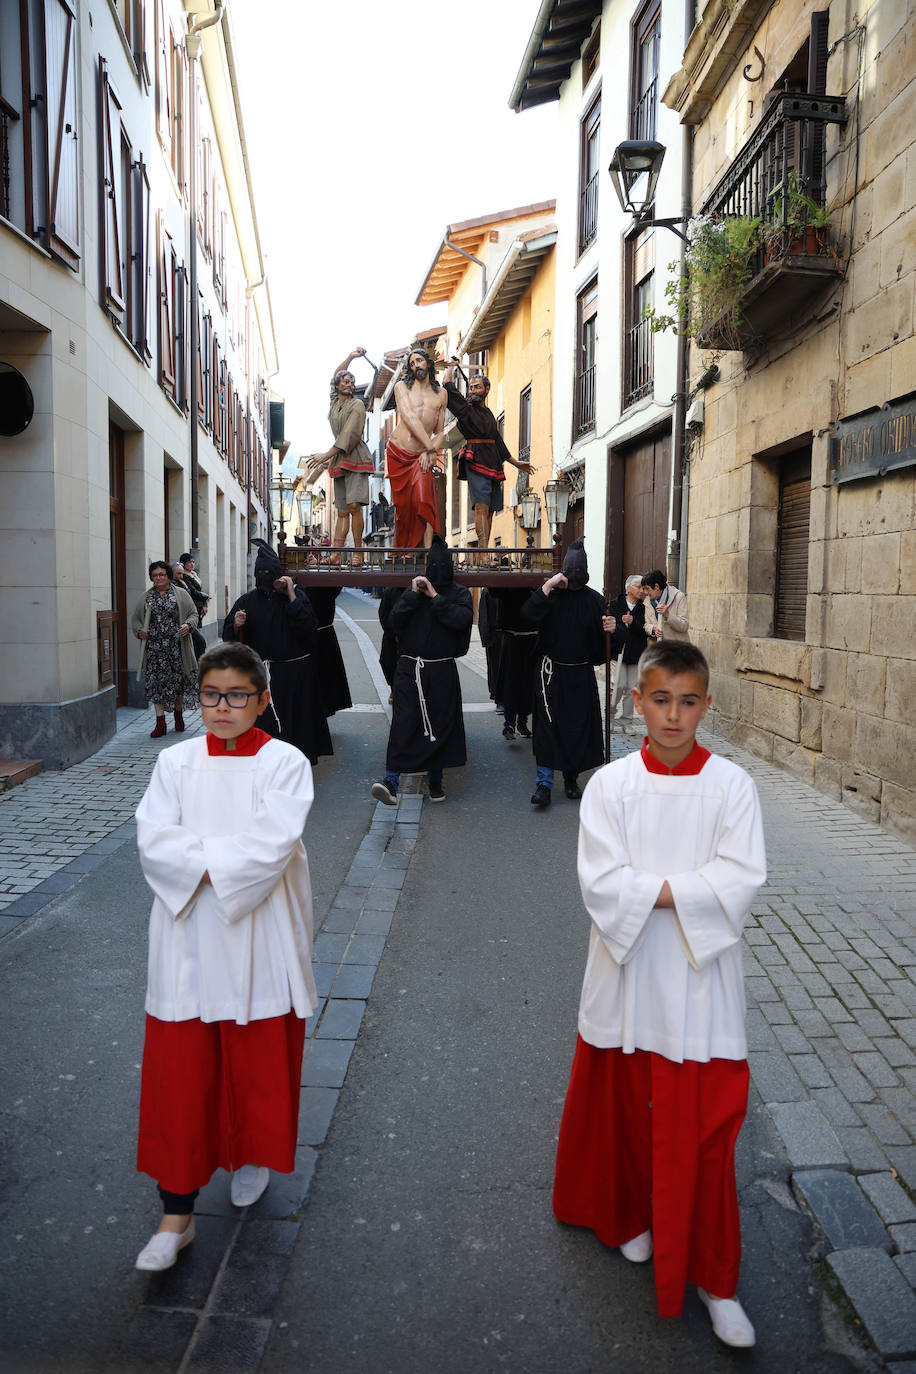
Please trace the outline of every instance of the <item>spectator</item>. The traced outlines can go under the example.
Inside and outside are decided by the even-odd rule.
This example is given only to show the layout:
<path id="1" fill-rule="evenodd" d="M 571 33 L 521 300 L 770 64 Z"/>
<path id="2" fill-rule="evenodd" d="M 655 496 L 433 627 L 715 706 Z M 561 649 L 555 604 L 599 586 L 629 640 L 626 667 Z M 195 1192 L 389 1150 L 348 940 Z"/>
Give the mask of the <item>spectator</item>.
<path id="1" fill-rule="evenodd" d="M 143 643 L 136 678 L 145 680 L 146 699 L 152 701 L 156 715 L 156 724 L 150 738 L 158 738 L 166 735 L 165 711 L 174 712 L 174 727 L 177 732 L 184 731 L 183 706 L 186 696 L 196 702 L 196 660 L 190 633 L 198 625 L 198 614 L 193 601 L 186 590 L 173 584 L 173 568 L 165 561 L 154 561 L 148 566 L 152 587 L 136 602 L 130 628 Z"/>
<path id="2" fill-rule="evenodd" d="M 686 595 L 667 581 L 663 572 L 657 569 L 646 573 L 641 582 L 651 599 L 660 632 L 657 637 L 667 641 L 676 640 L 689 641 L 689 624 Z"/>

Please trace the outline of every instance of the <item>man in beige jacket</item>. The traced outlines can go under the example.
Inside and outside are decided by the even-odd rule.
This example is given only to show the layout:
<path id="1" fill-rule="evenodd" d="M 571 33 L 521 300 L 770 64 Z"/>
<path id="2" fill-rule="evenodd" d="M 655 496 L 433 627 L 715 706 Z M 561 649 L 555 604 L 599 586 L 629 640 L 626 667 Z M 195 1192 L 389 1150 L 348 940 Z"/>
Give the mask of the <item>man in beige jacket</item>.
<path id="1" fill-rule="evenodd" d="M 644 575 L 641 582 L 654 609 L 658 632 L 656 637 L 666 640 L 689 641 L 689 625 L 686 595 L 668 582 L 663 572 L 657 569 Z M 649 624 L 648 607 L 646 623 Z"/>

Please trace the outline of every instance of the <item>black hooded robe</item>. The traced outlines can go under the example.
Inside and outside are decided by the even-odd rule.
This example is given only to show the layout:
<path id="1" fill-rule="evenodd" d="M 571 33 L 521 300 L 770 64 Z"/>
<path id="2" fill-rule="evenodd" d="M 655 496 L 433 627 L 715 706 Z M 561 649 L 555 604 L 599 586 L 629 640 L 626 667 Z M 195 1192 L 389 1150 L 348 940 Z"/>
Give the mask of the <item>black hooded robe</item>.
<path id="1" fill-rule="evenodd" d="M 390 624 L 391 613 L 404 591 L 403 586 L 383 587 L 378 610 L 378 618 L 383 631 L 382 640 L 379 656 L 379 663 L 385 680 L 390 688 L 393 684 L 398 657 L 397 636 Z"/>
<path id="2" fill-rule="evenodd" d="M 537 763 L 573 776 L 604 763 L 600 703 L 593 665 L 604 663 L 603 599 L 596 591 L 584 586 L 577 590 L 553 589 L 547 597 L 539 587 L 530 596 L 523 609 L 523 618 L 539 629 L 535 662 L 533 728 L 533 750 Z"/>
<path id="3" fill-rule="evenodd" d="M 528 717 L 532 714 L 535 666 L 537 655 L 538 633 L 522 613 L 530 597 L 530 590 L 526 588 L 495 588 L 490 590 L 490 597 L 498 604 L 503 642 L 495 683 L 495 699 L 517 717 Z"/>
<path id="4" fill-rule="evenodd" d="M 335 603 L 342 587 L 309 586 L 305 590 L 317 617 L 318 625 L 313 644 L 313 651 L 322 704 L 326 717 L 330 717 L 339 710 L 347 710 L 353 705 L 342 654 L 333 624 L 335 613 Z"/>
<path id="5" fill-rule="evenodd" d="M 452 558 L 444 541 L 437 534 L 427 556 L 426 576 L 437 592 L 434 598 L 409 588 L 404 591 L 389 615 L 390 628 L 397 634 L 399 655 L 393 683 L 393 709 L 386 764 L 389 772 L 420 772 L 464 765 L 467 756 L 461 693 L 456 659 L 468 652 L 473 618 L 473 602 L 469 589 L 454 583 Z"/>
<path id="6" fill-rule="evenodd" d="M 284 592 L 253 590 L 240 597 L 230 610 L 223 624 L 223 641 L 241 641 L 253 648 L 269 665 L 271 702 L 255 724 L 265 732 L 299 748 L 314 766 L 320 755 L 331 755 L 333 751 L 326 718 L 322 707 L 314 659 L 312 652 L 318 622 L 310 601 L 302 589 L 297 587 L 295 601 L 290 601 Z M 241 610 L 246 612 L 246 624 L 240 631 L 234 628 L 234 615 Z"/>

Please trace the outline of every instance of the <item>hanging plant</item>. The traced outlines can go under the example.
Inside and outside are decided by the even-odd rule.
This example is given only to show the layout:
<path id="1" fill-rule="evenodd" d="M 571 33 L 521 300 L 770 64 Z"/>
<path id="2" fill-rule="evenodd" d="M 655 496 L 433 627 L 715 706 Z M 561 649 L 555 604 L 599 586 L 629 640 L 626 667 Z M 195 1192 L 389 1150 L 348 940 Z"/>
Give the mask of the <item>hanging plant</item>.
<path id="1" fill-rule="evenodd" d="M 651 308 L 643 313 L 654 333 L 669 330 L 697 339 L 701 346 L 739 349 L 740 305 L 743 289 L 752 276 L 755 257 L 761 247 L 761 223 L 758 216 L 698 216 L 691 220 L 688 230 L 683 274 L 678 263 L 669 264 L 669 270 L 676 274 L 665 285 L 665 295 L 671 313 L 661 313 Z"/>

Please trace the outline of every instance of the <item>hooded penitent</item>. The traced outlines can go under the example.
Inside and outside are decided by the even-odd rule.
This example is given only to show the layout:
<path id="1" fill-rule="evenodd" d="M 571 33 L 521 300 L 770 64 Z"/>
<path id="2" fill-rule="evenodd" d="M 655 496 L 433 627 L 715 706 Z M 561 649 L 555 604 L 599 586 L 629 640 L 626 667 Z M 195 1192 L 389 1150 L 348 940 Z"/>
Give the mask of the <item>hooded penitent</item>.
<path id="1" fill-rule="evenodd" d="M 259 540 L 252 540 L 258 548 L 254 571 L 255 583 L 258 590 L 270 595 L 273 590 L 273 584 L 275 580 L 282 576 L 282 566 L 279 558 L 266 542 Z"/>
<path id="2" fill-rule="evenodd" d="M 567 580 L 569 590 L 573 591 L 582 589 L 587 583 L 589 579 L 587 559 L 584 547 L 584 540 L 580 537 L 572 542 L 566 554 L 562 567 L 562 571 Z"/>
<path id="3" fill-rule="evenodd" d="M 450 551 L 444 540 L 436 533 L 428 553 L 426 567 L 426 577 L 437 591 L 446 588 L 454 581 L 454 567 Z"/>

